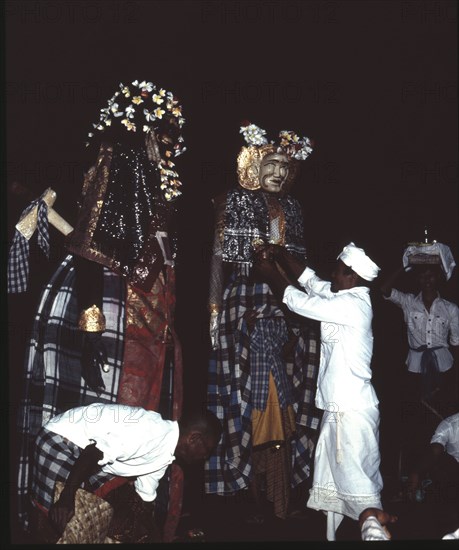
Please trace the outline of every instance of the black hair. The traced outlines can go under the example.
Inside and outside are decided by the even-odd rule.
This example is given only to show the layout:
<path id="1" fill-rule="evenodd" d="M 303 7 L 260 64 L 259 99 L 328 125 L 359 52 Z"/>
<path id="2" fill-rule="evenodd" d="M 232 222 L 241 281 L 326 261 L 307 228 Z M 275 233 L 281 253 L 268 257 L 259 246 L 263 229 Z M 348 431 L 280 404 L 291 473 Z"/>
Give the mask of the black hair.
<path id="1" fill-rule="evenodd" d="M 219 419 L 209 410 L 196 410 L 182 415 L 179 421 L 180 431 L 185 434 L 191 431 L 196 430 L 202 433 L 207 438 L 216 441 L 220 439 L 222 431 L 222 425 Z"/>
<path id="2" fill-rule="evenodd" d="M 344 264 L 345 266 L 344 271 L 343 269 L 344 275 L 356 275 L 357 277 L 356 286 L 364 286 L 368 287 L 370 282 L 364 279 L 356 272 L 349 266 L 346 265 L 348 264 Z"/>

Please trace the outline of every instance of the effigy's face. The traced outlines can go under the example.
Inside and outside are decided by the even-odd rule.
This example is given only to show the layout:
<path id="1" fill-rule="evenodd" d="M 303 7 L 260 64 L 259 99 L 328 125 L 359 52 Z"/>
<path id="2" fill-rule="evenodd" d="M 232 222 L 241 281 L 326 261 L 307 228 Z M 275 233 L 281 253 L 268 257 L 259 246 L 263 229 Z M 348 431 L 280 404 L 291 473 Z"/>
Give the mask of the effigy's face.
<path id="1" fill-rule="evenodd" d="M 260 165 L 259 174 L 259 180 L 261 188 L 268 193 L 279 193 L 281 192 L 289 174 L 289 160 L 286 154 L 280 153 L 270 153 L 263 158 Z"/>

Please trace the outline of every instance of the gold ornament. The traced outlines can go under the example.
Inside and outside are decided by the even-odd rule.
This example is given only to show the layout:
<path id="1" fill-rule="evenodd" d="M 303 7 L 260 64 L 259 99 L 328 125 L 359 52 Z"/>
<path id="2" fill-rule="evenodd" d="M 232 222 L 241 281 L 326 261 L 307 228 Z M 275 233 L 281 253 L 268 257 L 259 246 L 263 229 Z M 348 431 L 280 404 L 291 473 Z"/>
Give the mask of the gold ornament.
<path id="1" fill-rule="evenodd" d="M 100 309 L 94 304 L 93 306 L 82 311 L 80 314 L 78 322 L 78 329 L 87 332 L 102 332 L 106 329 L 105 321 L 105 317 Z"/>

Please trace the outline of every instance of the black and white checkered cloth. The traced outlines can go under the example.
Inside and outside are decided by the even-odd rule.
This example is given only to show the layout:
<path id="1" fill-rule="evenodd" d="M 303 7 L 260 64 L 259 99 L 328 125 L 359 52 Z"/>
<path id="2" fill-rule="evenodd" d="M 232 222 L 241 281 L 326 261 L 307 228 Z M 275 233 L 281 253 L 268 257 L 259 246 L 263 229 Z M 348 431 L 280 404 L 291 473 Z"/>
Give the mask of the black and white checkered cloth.
<path id="1" fill-rule="evenodd" d="M 48 511 L 54 500 L 54 489 L 57 481 L 66 482 L 71 470 L 83 450 L 71 441 L 43 427 L 39 432 L 36 438 L 34 460 L 32 474 L 31 496 L 32 500 Z M 93 492 L 106 482 L 115 477 L 113 474 L 106 473 L 99 470 L 90 476 L 85 486 L 86 490 Z"/>
<path id="2" fill-rule="evenodd" d="M 29 240 L 25 237 L 16 229 L 9 254 L 8 264 L 7 289 L 8 293 L 18 293 L 25 292 L 28 286 L 29 270 L 29 261 L 30 247 Z M 48 208 L 45 202 L 41 199 L 37 199 L 30 204 L 22 213 L 20 219 L 24 218 L 30 211 L 38 205 L 37 222 L 37 239 L 39 247 L 48 258 L 50 245 L 48 223 Z"/>
<path id="3" fill-rule="evenodd" d="M 19 410 L 18 429 L 20 437 L 20 454 L 18 474 L 18 498 L 19 518 L 25 529 L 28 524 L 28 514 L 30 483 L 30 460 L 33 455 L 35 438 L 44 423 L 54 416 L 74 407 L 96 402 L 116 404 L 124 351 L 126 281 L 104 267 L 104 286 L 103 309 L 106 320 L 106 329 L 102 337 L 107 353 L 109 371 L 101 373 L 106 387 L 99 398 L 95 392 L 88 388 L 81 376 L 82 332 L 77 329 L 79 311 L 77 306 L 73 258 L 70 254 L 63 261 L 43 291 L 32 329 L 32 333 L 25 359 L 24 388 Z"/>
<path id="4" fill-rule="evenodd" d="M 283 345 L 287 339 L 287 326 L 286 319 L 269 287 L 262 283 L 253 283 L 247 275 L 245 266 L 237 266 L 224 292 L 222 314 L 219 327 L 219 348 L 212 351 L 209 367 L 208 390 L 208 407 L 222 422 L 224 429 L 221 440 L 205 465 L 205 489 L 207 493 L 230 494 L 248 487 L 252 477 L 252 442 L 251 413 L 255 403 L 263 408 L 267 397 L 269 372 L 273 373 L 280 404 L 285 406 L 292 405 L 296 416 L 297 431 L 291 445 L 292 487 L 309 477 L 313 454 L 314 442 L 306 429 L 318 429 L 322 412 L 314 406 L 314 401 L 319 363 L 320 339 L 317 323 L 303 318 L 289 322 L 290 328 L 298 338 L 295 347 L 293 361 L 286 361 L 280 356 L 273 360 L 272 354 L 281 354 Z M 246 312 L 256 312 L 257 321 L 263 328 L 251 332 L 245 317 Z M 264 344 L 263 336 L 280 340 Z"/>

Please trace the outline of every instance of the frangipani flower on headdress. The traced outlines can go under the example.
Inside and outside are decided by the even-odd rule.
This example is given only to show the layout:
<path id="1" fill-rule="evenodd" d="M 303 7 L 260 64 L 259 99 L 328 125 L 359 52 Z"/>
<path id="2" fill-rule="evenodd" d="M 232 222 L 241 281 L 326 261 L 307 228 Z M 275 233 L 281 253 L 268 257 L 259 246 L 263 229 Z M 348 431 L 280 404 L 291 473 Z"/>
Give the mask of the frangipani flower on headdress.
<path id="1" fill-rule="evenodd" d="M 163 114 L 165 114 L 165 111 L 159 107 L 154 110 L 154 112 L 155 116 L 159 119 L 161 119 Z"/>
<path id="2" fill-rule="evenodd" d="M 139 82 L 140 81 L 136 80 L 132 82 L 133 87 L 134 86 L 140 88 L 142 92 L 152 92 L 155 88 L 154 83 L 150 82 L 143 81 L 139 83 Z"/>
<path id="3" fill-rule="evenodd" d="M 153 94 L 152 98 L 155 103 L 159 105 L 163 103 L 164 101 L 163 96 L 162 98 L 160 94 Z"/>
<path id="4" fill-rule="evenodd" d="M 267 132 L 254 124 L 247 123 L 247 125 L 241 126 L 240 131 L 243 135 L 246 142 L 249 146 L 259 146 L 264 145 L 268 143 L 267 139 L 263 136 L 265 136 Z"/>
<path id="5" fill-rule="evenodd" d="M 311 140 L 307 137 L 300 138 L 294 131 L 282 130 L 279 134 L 280 142 L 280 146 L 288 155 L 297 160 L 305 160 L 313 152 Z"/>
<path id="6" fill-rule="evenodd" d="M 125 110 L 125 113 L 128 118 L 134 118 L 135 108 L 133 105 L 128 105 Z"/>
<path id="7" fill-rule="evenodd" d="M 126 118 L 121 121 L 121 124 L 125 125 L 128 131 L 136 131 L 136 127 L 134 123 L 127 118 Z"/>
<path id="8" fill-rule="evenodd" d="M 147 121 L 151 122 L 156 120 L 156 117 L 153 111 L 149 111 L 146 109 L 144 109 L 143 112 Z M 150 126 L 146 126 L 146 128 L 150 128 Z M 148 131 L 146 130 L 145 130 L 145 126 L 143 131 Z"/>

